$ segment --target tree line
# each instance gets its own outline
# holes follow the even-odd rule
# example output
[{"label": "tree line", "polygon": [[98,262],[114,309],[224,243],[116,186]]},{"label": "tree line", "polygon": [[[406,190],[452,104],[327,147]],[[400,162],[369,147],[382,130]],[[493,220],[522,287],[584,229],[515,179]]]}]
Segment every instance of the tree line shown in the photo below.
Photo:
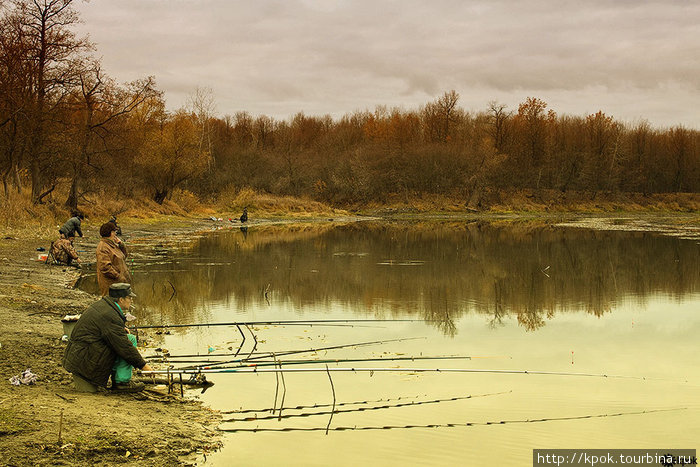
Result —
[{"label": "tree line", "polygon": [[464,198],[466,204],[477,208],[484,190],[515,189],[653,193],[698,192],[700,188],[700,132],[680,126],[658,130],[645,121],[626,125],[601,111],[587,116],[559,115],[541,99],[529,97],[514,110],[494,101],[480,112],[468,112],[459,106],[459,94],[452,90],[416,109],[378,107],[372,111],[359,111],[336,118],[298,113],[285,121],[243,112],[222,117],[215,115],[215,102],[210,90],[197,89],[183,108],[167,112],[165,99],[152,76],[120,85],[103,72],[93,45],[73,31],[79,19],[72,0],[0,0],[0,171],[5,197],[12,191],[31,190],[32,203],[42,203],[59,187],[63,187],[65,205],[74,209],[87,194],[107,192],[117,197],[148,196],[160,204],[178,188],[188,189],[204,200],[214,201],[222,191],[247,187],[272,194],[302,196],[337,205],[387,200],[390,195],[442,194]]}]

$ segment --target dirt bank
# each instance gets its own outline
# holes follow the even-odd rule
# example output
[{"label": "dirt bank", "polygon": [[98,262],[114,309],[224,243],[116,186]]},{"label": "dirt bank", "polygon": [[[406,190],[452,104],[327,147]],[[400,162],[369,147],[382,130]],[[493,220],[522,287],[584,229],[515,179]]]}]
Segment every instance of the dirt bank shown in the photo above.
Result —
[{"label": "dirt bank", "polygon": [[[73,389],[71,376],[60,365],[65,347],[60,319],[63,315],[81,313],[96,297],[71,287],[80,274],[76,269],[45,265],[37,260],[37,247],[48,247],[52,238],[0,238],[0,465],[80,465],[109,464],[128,461],[137,465],[169,465],[192,462],[196,454],[218,448],[218,436],[215,429],[219,416],[205,408],[196,399],[197,390],[188,390],[185,400],[151,391],[144,395],[115,395],[79,393]],[[142,243],[157,242],[166,234],[186,238],[187,234],[205,226],[204,222],[178,220],[149,226],[123,226],[131,238]],[[98,227],[89,223],[84,230],[85,238],[76,240],[76,247],[87,261],[94,260],[95,247],[99,238]],[[28,368],[39,377],[35,385],[10,385],[9,378]]]}]

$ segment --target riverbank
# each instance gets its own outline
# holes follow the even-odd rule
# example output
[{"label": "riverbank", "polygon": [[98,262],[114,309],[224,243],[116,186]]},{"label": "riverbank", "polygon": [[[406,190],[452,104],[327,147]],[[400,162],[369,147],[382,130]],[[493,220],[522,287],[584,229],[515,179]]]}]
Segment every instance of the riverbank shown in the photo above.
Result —
[{"label": "riverbank", "polygon": [[[140,225],[189,223],[193,220],[207,221],[213,218],[235,224],[246,206],[250,219],[322,219],[359,216],[410,216],[414,215],[471,217],[484,218],[504,216],[535,217],[568,216],[651,215],[700,214],[700,193],[641,194],[633,193],[514,189],[483,189],[468,196],[461,194],[406,193],[387,195],[379,199],[329,204],[310,199],[268,194],[244,188],[237,191],[227,192],[212,200],[201,200],[188,191],[179,191],[160,205],[142,196],[118,201],[108,194],[86,196],[80,208],[86,216],[86,224],[98,224],[117,214],[119,222]],[[21,195],[14,193],[3,201],[4,216],[0,219],[0,238],[7,236],[22,237],[29,235],[40,237],[52,237],[57,228],[70,216],[69,210],[61,203],[55,200],[39,205],[32,205],[27,192]]]},{"label": "riverbank", "polygon": [[[62,331],[61,316],[79,313],[99,297],[71,288],[80,274],[77,269],[46,265],[38,260],[37,246],[47,248],[53,236],[16,237],[5,235],[0,240],[0,387],[0,465],[86,465],[119,463],[127,460],[136,465],[162,466],[189,462],[194,456],[218,448],[218,434],[215,430],[219,417],[196,400],[196,390],[188,390],[185,399],[155,390],[142,395],[116,395],[79,393],[73,389],[71,376],[60,366],[66,344],[61,341]],[[162,236],[179,233],[183,239],[205,225],[195,221],[161,220],[158,224],[143,226],[127,224],[123,228],[133,231],[132,239],[138,238],[141,243],[158,242]],[[84,229],[85,238],[76,240],[77,249],[87,251],[81,255],[89,261],[99,238],[98,225],[87,224]],[[7,380],[29,368],[38,378],[35,384],[14,386]],[[151,337],[143,339],[146,346]]]}]

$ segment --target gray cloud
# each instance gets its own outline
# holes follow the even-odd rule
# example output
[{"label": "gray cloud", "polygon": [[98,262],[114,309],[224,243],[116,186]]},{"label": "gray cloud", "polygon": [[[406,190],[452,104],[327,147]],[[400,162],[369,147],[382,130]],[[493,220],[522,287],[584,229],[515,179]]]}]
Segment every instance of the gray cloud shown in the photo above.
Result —
[{"label": "gray cloud", "polygon": [[699,127],[700,77],[700,3],[681,1],[594,0],[585,2],[562,0],[506,1],[334,1],[288,0],[249,2],[230,0],[94,0],[79,6],[85,23],[82,28],[96,42],[108,72],[122,82],[153,73],[172,107],[181,105],[197,85],[213,88],[220,113],[232,113],[239,110],[285,118],[297,112],[339,114],[380,104],[413,107],[429,101],[448,89],[455,89],[463,96],[462,105],[469,110],[482,110],[489,100],[497,99],[514,107],[527,96],[541,97],[559,112],[577,114],[601,109],[622,119],[648,118],[653,124]]}]

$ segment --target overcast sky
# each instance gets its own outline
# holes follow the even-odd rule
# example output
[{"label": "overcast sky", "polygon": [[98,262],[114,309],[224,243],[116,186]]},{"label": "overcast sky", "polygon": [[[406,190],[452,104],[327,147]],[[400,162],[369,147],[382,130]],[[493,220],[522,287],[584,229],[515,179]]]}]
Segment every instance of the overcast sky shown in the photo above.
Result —
[{"label": "overcast sky", "polygon": [[700,129],[700,0],[588,0],[388,1],[258,0],[92,0],[88,3],[75,2],[84,22],[79,29],[90,36],[108,74],[122,82],[154,74],[171,110],[183,105],[198,86],[213,89],[218,116],[242,111],[285,119],[300,111],[311,115],[330,114],[335,117],[381,105],[413,109],[454,88],[461,96],[459,104],[468,111],[486,110],[489,101],[495,100],[513,109],[529,95],[545,100],[557,113],[584,115],[601,110],[622,121],[633,122],[644,118],[657,127],[677,125]]}]

